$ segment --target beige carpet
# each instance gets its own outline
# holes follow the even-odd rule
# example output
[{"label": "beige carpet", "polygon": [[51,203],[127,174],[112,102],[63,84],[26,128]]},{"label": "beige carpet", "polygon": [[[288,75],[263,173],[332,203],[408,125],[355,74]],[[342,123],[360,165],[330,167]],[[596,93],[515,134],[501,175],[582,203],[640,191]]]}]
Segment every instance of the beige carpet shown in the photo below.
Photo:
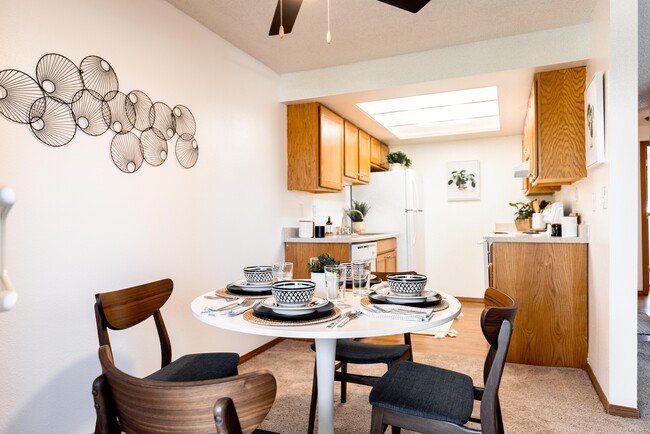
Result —
[{"label": "beige carpet", "polygon": [[[506,364],[500,394],[503,407],[505,431],[509,434],[561,433],[565,434],[604,433],[650,433],[650,414],[639,420],[606,415],[585,372],[577,369],[536,367],[532,366]],[[287,340],[242,365],[239,372],[248,372],[260,369],[268,369],[275,374],[278,384],[278,394],[272,410],[261,428],[287,434],[306,433],[314,356],[307,343]],[[340,405],[338,384],[335,390],[335,433],[340,434],[356,434],[369,432],[371,408],[367,399],[369,387],[350,385],[348,391],[348,402]],[[470,374],[479,385],[483,360],[454,357],[426,357],[415,349],[415,360]],[[372,370],[380,375],[383,369],[377,368]]]}]

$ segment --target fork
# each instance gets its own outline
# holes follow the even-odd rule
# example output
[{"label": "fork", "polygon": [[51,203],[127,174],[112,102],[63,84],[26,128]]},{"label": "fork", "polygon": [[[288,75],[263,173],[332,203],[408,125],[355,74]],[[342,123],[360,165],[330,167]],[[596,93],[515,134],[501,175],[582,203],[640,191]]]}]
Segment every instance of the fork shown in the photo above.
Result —
[{"label": "fork", "polygon": [[204,309],[205,312],[216,312],[230,310],[234,309],[238,307],[247,307],[252,305],[255,301],[255,299],[250,298],[239,302],[231,303],[216,309],[214,309],[206,307]]},{"label": "fork", "polygon": [[333,328],[344,320],[349,316],[351,312],[347,312],[334,320],[329,324],[325,327],[328,328]]},{"label": "fork", "polygon": [[361,315],[361,311],[358,311],[354,310],[349,312],[346,318],[345,318],[335,326],[338,328],[340,328],[344,326],[350,321],[357,318]]}]

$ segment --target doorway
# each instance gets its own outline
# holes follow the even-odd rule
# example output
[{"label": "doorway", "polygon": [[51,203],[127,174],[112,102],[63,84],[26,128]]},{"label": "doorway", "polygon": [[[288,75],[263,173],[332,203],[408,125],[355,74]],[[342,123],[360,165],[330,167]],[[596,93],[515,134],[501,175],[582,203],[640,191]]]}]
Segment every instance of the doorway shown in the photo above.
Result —
[{"label": "doorway", "polygon": [[648,183],[648,158],[650,141],[641,141],[640,144],[640,187],[641,204],[640,208],[641,216],[642,257],[642,286],[638,294],[647,296],[649,291],[649,281],[650,265],[649,252],[648,219],[650,215],[648,208],[649,201],[648,194],[649,190]]}]

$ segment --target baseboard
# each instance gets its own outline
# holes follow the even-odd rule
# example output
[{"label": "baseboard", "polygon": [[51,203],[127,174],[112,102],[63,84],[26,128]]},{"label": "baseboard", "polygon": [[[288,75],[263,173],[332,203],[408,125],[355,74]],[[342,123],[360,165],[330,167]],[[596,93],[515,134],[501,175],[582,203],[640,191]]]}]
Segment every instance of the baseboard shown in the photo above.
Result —
[{"label": "baseboard", "polygon": [[640,418],[639,409],[610,404],[597,379],[590,365],[588,363],[585,369],[590,379],[593,386],[594,387],[606,413],[611,415],[629,418]]},{"label": "baseboard", "polygon": [[255,356],[260,354],[267,350],[284,341],[284,338],[276,338],[271,341],[241,356],[240,357],[239,365],[249,360]]}]

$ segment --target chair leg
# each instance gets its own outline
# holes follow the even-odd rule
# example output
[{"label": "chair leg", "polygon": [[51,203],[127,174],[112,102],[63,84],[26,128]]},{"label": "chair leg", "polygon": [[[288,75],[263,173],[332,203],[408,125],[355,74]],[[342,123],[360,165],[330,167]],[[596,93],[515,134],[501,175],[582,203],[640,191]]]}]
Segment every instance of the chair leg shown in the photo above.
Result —
[{"label": "chair leg", "polygon": [[401,434],[401,429],[400,427],[392,426],[391,427],[391,434]]},{"label": "chair leg", "polygon": [[310,405],[309,417],[308,428],[308,434],[313,434],[315,425],[315,416],[318,393],[317,380],[317,375],[316,364],[314,364],[313,377],[311,398]]},{"label": "chair leg", "polygon": [[[341,380],[341,403],[346,403],[347,387],[347,381],[343,380]],[[342,363],[341,366],[341,372],[345,374],[347,373],[347,363]]]},{"label": "chair leg", "polygon": [[496,411],[498,430],[498,434],[504,434],[504,428],[503,423],[502,414],[499,397],[497,395],[496,402]]},{"label": "chair leg", "polygon": [[241,427],[234,403],[230,397],[224,397],[217,400],[214,406],[213,411],[216,429],[218,434],[242,434]]},{"label": "chair leg", "polygon": [[388,426],[383,422],[383,409],[378,407],[373,406],[372,410],[370,434],[383,434]]},{"label": "chair leg", "polygon": [[109,386],[103,374],[93,380],[92,388],[92,392],[96,414],[95,434],[118,434],[122,432],[118,422]]}]

